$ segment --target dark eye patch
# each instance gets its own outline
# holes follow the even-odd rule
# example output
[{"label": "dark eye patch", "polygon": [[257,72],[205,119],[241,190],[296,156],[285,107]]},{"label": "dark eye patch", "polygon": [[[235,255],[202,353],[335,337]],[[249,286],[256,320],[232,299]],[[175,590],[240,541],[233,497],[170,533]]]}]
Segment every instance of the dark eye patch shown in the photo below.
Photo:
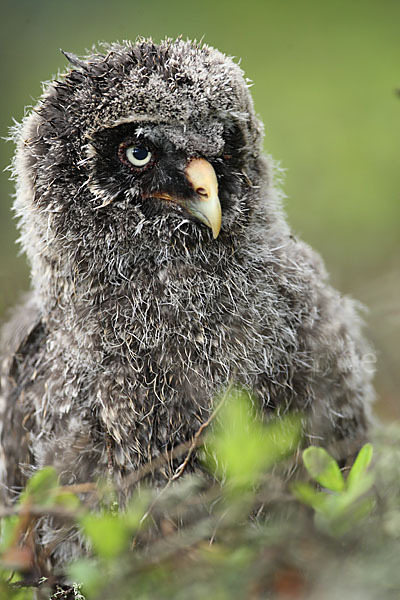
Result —
[{"label": "dark eye patch", "polygon": [[108,159],[112,158],[112,155],[117,156],[119,147],[122,142],[130,143],[128,142],[137,143],[138,139],[136,132],[137,127],[132,124],[123,124],[119,126],[98,131],[92,135],[91,144],[101,158]]},{"label": "dark eye patch", "polygon": [[[154,146],[142,136],[138,134],[139,125],[127,123],[118,126],[98,131],[93,134],[90,141],[91,147],[96,151],[91,153],[92,157],[90,163],[92,171],[92,177],[100,184],[114,193],[120,192],[128,187],[130,187],[137,178],[142,176],[147,169],[153,166],[155,162],[156,152]],[[125,155],[126,151],[130,147],[146,147],[152,155],[152,163],[141,168],[137,168],[131,164]]]}]

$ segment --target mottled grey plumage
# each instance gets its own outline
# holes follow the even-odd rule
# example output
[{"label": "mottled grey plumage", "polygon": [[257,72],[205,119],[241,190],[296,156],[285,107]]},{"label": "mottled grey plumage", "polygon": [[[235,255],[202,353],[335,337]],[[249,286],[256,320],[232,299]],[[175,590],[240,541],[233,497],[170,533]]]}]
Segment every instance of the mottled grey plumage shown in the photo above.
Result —
[{"label": "mottled grey plumage", "polygon": [[[3,417],[1,478],[10,498],[15,497],[29,473],[45,465],[55,465],[64,484],[89,481],[111,472],[116,481],[167,449],[190,438],[209,415],[213,397],[233,379],[253,391],[265,412],[305,411],[306,440],[326,445],[344,440],[347,452],[361,443],[365,435],[371,387],[362,359],[368,349],[360,334],[360,324],[354,304],[330,287],[318,254],[292,236],[281,210],[280,192],[273,186],[273,162],[262,156],[262,130],[239,66],[216,50],[189,42],[167,40],[158,45],[142,40],[134,44],[112,45],[82,60],[68,54],[73,67],[58,81],[48,84],[39,104],[15,131],[17,192],[15,203],[23,247],[32,267],[32,293],[4,330],[2,375]],[[185,205],[157,197],[163,192],[180,199],[195,194],[184,173],[190,158],[206,158],[217,174],[223,226],[216,240],[211,229],[185,210]],[[121,160],[121,143],[134,139],[152,145],[156,159],[152,167],[137,173]],[[65,544],[55,552],[64,561],[70,551]],[[171,464],[156,476],[168,477],[176,466]]]}]

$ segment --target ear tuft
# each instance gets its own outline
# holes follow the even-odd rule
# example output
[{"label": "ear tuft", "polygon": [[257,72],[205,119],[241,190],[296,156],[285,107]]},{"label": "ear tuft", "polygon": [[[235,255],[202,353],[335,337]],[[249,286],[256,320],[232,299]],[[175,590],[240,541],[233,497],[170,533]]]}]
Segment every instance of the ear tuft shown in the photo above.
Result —
[{"label": "ear tuft", "polygon": [[86,62],[78,58],[75,54],[67,52],[63,51],[65,50],[60,49],[61,53],[66,57],[70,64],[76,67],[85,71],[87,71],[87,66]]}]

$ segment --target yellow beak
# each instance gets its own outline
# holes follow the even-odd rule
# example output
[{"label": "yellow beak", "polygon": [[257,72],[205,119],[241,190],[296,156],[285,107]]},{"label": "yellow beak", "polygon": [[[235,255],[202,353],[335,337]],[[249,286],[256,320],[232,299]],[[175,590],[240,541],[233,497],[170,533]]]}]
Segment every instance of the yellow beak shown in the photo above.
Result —
[{"label": "yellow beak", "polygon": [[164,192],[151,192],[144,197],[151,197],[158,198],[177,203],[202,222],[212,229],[214,240],[218,237],[221,227],[221,207],[218,195],[218,181],[214,170],[211,164],[204,159],[198,158],[193,158],[189,162],[185,170],[186,177],[196,193],[195,199],[181,199]]},{"label": "yellow beak", "polygon": [[188,180],[196,193],[197,197],[193,199],[179,201],[179,203],[187,209],[192,215],[212,229],[214,239],[217,238],[221,228],[221,208],[218,195],[218,181],[214,170],[211,164],[203,158],[195,158],[190,160],[186,168],[185,173]]}]

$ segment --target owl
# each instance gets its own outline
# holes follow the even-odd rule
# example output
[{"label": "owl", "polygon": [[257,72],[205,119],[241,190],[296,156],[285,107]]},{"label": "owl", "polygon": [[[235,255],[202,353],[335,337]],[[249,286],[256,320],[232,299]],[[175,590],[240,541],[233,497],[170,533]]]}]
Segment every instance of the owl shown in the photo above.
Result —
[{"label": "owl", "polygon": [[[282,195],[274,180],[277,169],[271,159],[263,155],[263,126],[257,117],[243,72],[233,60],[211,47],[179,39],[156,43],[142,38],[136,42],[103,46],[84,59],[66,53],[70,66],[58,80],[47,84],[39,103],[14,130],[16,195],[14,204],[22,246],[31,266],[31,291],[3,329],[2,348],[0,473],[4,499],[14,501],[32,473],[49,464],[56,469],[64,486],[110,476],[117,489],[128,475],[183,442],[188,442],[210,416],[214,398],[233,382],[250,391],[264,419],[292,411],[302,413],[304,443],[336,448],[337,458],[344,458],[360,446],[367,435],[372,381],[364,360],[370,350],[362,335],[357,305],[330,287],[320,256],[292,234],[282,209]],[[153,474],[154,481],[167,481],[178,466],[171,458]],[[52,553],[61,563],[73,554],[72,545],[64,541]],[[43,545],[51,539],[51,529],[41,535]],[[187,469],[198,469],[195,456]]]}]

